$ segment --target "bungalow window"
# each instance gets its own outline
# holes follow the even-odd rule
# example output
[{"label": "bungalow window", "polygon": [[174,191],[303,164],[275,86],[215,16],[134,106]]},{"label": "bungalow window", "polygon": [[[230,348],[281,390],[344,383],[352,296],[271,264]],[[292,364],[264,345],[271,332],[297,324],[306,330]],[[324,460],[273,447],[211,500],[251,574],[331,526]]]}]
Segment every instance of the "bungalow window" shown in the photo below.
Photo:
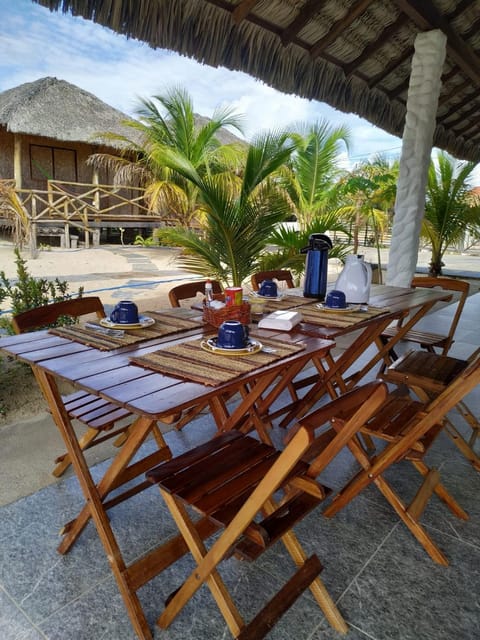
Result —
[{"label": "bungalow window", "polygon": [[76,151],[71,149],[60,148],[37,145],[30,145],[30,171],[32,180],[42,181],[43,182],[49,179],[74,182],[78,182],[77,163]]}]

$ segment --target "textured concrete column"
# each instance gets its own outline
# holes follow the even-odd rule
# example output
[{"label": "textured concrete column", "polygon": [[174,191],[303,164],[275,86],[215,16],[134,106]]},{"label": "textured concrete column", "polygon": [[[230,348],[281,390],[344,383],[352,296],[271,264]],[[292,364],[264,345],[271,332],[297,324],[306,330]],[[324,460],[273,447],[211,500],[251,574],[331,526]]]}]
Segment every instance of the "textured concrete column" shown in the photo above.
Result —
[{"label": "textured concrete column", "polygon": [[413,57],[407,103],[407,110],[402,145],[392,237],[387,274],[387,284],[399,286],[409,286],[416,267],[419,243],[419,237],[424,211],[426,185],[432,147],[433,136],[436,124],[436,115],[441,84],[441,76],[446,50],[446,36],[438,30],[418,34],[415,41],[415,52]]}]

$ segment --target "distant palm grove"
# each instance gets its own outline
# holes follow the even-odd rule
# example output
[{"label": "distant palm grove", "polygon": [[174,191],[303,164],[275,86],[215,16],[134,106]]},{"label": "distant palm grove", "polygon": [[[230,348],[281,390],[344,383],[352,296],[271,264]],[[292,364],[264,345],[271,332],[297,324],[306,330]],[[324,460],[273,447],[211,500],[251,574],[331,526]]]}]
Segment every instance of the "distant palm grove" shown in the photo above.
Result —
[{"label": "distant palm grove", "polygon": [[[175,221],[175,225],[155,230],[153,237],[139,242],[167,244],[183,248],[177,261],[188,271],[220,280],[225,284],[239,285],[255,271],[288,268],[298,277],[303,273],[305,256],[299,250],[308,244],[309,234],[316,232],[330,233],[336,240],[329,256],[341,259],[348,253],[357,252],[360,243],[376,245],[380,264],[380,249],[392,228],[399,161],[389,162],[381,156],[357,165],[349,172],[341,168],[339,156],[348,152],[352,137],[346,127],[331,127],[328,122],[296,123],[286,129],[259,133],[249,143],[224,132],[230,130],[242,136],[242,117],[227,108],[217,110],[209,121],[196,117],[191,98],[184,89],[173,88],[160,95],[141,100],[136,119],[125,122],[141,139],[141,143],[108,132],[106,138],[124,143],[123,155],[95,154],[88,159],[92,165],[113,172],[116,183],[143,186],[149,211]],[[431,273],[441,274],[442,259],[447,247],[467,237],[478,239],[480,224],[480,203],[470,192],[469,180],[475,164],[466,162],[460,163],[443,153],[430,165],[423,234],[432,250]]]}]

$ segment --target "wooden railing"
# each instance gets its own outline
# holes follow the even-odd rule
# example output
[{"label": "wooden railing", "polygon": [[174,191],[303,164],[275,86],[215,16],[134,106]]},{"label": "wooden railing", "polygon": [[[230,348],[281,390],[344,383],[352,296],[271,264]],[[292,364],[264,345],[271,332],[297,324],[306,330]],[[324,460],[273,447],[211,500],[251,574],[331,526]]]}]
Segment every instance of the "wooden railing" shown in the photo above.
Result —
[{"label": "wooden railing", "polygon": [[[80,183],[49,180],[46,191],[39,190],[15,189],[13,181],[0,181],[5,188],[14,190],[23,211],[24,236],[28,240],[32,255],[37,253],[37,235],[61,235],[66,248],[70,246],[70,228],[72,227],[83,232],[85,236],[85,246],[90,247],[90,233],[94,244],[98,244],[101,227],[141,227],[170,226],[177,224],[175,220],[152,214],[146,205],[144,199],[144,189],[135,187]],[[18,217],[18,213],[4,200],[0,205],[3,217]]]}]

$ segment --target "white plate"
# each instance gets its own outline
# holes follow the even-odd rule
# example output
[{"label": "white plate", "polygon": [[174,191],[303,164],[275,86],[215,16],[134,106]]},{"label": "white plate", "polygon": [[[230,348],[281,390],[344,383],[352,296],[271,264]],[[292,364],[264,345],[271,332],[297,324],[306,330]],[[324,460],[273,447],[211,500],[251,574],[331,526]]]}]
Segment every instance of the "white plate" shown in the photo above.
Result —
[{"label": "white plate", "polygon": [[335,313],[346,313],[358,310],[360,306],[361,305],[355,304],[349,304],[344,308],[333,308],[326,305],[322,303],[316,305],[318,308],[324,311]]},{"label": "white plate", "polygon": [[145,328],[151,326],[155,323],[155,319],[145,316],[139,315],[139,323],[117,323],[113,322],[110,318],[104,318],[99,321],[99,324],[104,327],[112,329],[136,329]]},{"label": "white plate", "polygon": [[249,340],[247,346],[239,349],[225,348],[217,346],[217,338],[209,338],[211,339],[201,341],[201,348],[208,352],[220,355],[228,355],[232,356],[237,355],[250,355],[259,352],[263,346],[259,341],[252,339]]}]

